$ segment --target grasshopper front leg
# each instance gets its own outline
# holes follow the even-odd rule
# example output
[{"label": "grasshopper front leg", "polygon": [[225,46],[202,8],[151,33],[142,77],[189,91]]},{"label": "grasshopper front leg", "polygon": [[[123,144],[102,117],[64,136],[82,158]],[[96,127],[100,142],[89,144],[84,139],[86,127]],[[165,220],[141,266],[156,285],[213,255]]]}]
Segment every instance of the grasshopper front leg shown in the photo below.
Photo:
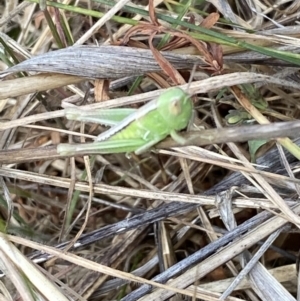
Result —
[{"label": "grasshopper front leg", "polygon": [[175,141],[180,144],[184,144],[186,141],[186,139],[185,139],[181,136],[175,131],[171,131],[171,133],[170,134],[174,141]]},{"label": "grasshopper front leg", "polygon": [[[186,140],[186,139],[179,134],[178,133],[177,131],[173,130],[170,133],[171,136],[173,140],[180,144],[185,144]],[[187,127],[187,131],[191,131],[194,126],[194,122],[196,118],[196,114],[195,110],[192,110],[192,115],[190,119]]]}]

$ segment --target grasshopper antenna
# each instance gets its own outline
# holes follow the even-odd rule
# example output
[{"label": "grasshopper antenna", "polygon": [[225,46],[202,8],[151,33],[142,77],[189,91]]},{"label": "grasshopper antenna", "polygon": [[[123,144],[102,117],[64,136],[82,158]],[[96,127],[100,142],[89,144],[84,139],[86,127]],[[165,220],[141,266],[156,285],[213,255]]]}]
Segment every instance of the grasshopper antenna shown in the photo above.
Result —
[{"label": "grasshopper antenna", "polygon": [[[194,76],[196,72],[197,64],[194,64],[193,68],[192,69],[188,83],[186,90],[186,93],[190,95],[191,96],[189,92],[189,89],[192,82]],[[195,109],[193,109],[192,116],[192,118],[191,118],[187,127],[187,128],[189,132],[193,127],[194,121],[196,117],[196,113]]]},{"label": "grasshopper antenna", "polygon": [[186,91],[189,95],[189,89],[191,84],[196,71],[197,65],[198,64],[194,64],[192,69],[188,83],[186,90]]}]

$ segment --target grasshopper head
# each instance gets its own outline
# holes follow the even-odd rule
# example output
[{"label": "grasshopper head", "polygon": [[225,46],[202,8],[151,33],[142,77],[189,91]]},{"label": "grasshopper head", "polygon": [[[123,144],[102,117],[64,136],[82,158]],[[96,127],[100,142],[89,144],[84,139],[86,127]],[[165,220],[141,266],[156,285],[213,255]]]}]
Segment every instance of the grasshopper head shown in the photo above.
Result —
[{"label": "grasshopper head", "polygon": [[165,121],[169,128],[169,129],[178,131],[183,129],[187,127],[192,116],[193,106],[192,101],[189,95],[180,88],[171,88],[166,91],[160,95],[160,96],[157,100],[157,109],[158,111]]}]

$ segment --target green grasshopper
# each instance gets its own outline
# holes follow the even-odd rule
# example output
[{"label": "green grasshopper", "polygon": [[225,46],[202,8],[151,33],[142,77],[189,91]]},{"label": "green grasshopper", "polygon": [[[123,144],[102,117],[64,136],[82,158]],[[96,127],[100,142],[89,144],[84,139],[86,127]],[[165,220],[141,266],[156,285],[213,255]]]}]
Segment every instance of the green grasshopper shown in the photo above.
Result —
[{"label": "green grasshopper", "polygon": [[65,108],[65,115],[68,119],[87,122],[92,122],[110,126],[112,127],[98,136],[94,142],[81,144],[59,144],[57,147],[57,152],[62,155],[91,154],[126,153],[134,152],[136,155],[143,153],[169,135],[178,143],[183,144],[184,140],[177,132],[182,130],[187,127],[192,117],[193,111],[193,104],[189,95],[180,88],[177,87],[168,89],[157,98],[138,109],[123,109],[95,110],[91,112],[84,111],[79,108]]}]

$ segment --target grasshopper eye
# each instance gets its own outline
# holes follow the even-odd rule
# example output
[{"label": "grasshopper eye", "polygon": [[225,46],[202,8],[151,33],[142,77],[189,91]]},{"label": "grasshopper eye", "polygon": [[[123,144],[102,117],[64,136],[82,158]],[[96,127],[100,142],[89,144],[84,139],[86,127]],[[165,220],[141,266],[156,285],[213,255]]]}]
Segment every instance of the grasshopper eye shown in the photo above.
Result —
[{"label": "grasshopper eye", "polygon": [[170,103],[170,107],[169,108],[172,115],[176,115],[175,116],[180,114],[182,110],[181,103],[180,104],[180,99],[176,99],[174,100]]}]

